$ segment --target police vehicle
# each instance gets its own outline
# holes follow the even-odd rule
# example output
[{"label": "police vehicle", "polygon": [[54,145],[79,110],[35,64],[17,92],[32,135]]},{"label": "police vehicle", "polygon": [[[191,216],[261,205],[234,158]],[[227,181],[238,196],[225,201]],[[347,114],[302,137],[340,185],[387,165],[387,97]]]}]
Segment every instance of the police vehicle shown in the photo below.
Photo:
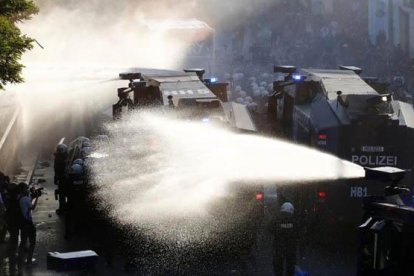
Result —
[{"label": "police vehicle", "polygon": [[[338,70],[304,69],[300,70],[293,66],[275,66],[274,72],[278,74],[279,79],[274,82],[274,93],[269,97],[268,118],[270,123],[273,127],[280,126],[288,137],[295,142],[302,143],[345,159],[365,167],[376,167],[391,166],[405,169],[412,168],[414,161],[414,108],[411,104],[395,100],[383,84],[372,78],[366,79],[361,78],[362,69],[351,66],[341,66]],[[307,212],[317,214],[321,218],[330,223],[357,221],[360,216],[360,210],[361,198],[370,194],[378,194],[385,187],[380,183],[370,180],[363,181],[357,180],[341,180],[334,183],[317,183],[303,192],[307,202]],[[338,173],[342,168],[338,167]]]},{"label": "police vehicle", "polygon": [[246,105],[228,101],[227,83],[218,82],[217,78],[203,78],[205,71],[204,69],[188,69],[181,71],[150,69],[131,69],[130,71],[119,74],[120,79],[129,80],[128,87],[124,87],[118,88],[118,95],[119,101],[113,105],[113,119],[120,119],[125,112],[129,110],[137,110],[145,108],[153,108],[164,111],[175,110],[177,115],[187,119],[200,120],[205,122],[216,121],[222,122],[232,129],[242,131],[253,132],[257,132],[257,127]]},{"label": "police vehicle", "polygon": [[[129,85],[118,89],[118,102],[113,105],[113,118],[118,121],[128,111],[149,109],[159,111],[166,116],[173,116],[180,119],[197,121],[205,123],[217,122],[235,131],[251,132],[257,129],[246,106],[228,101],[227,96],[227,83],[220,83],[214,78],[203,78],[205,72],[204,69],[187,69],[183,71],[160,70],[154,69],[133,69],[128,72],[119,74],[120,79],[129,81]],[[263,192],[261,187],[252,185],[246,188],[236,183],[231,185],[232,192],[230,197],[219,199],[210,204],[209,212],[217,221],[227,226],[212,235],[212,248],[219,250],[214,254],[223,254],[227,256],[236,256],[240,253],[248,254],[255,240],[255,234],[258,224],[263,216]]]},{"label": "police vehicle", "polygon": [[358,75],[362,70],[356,67],[340,67],[344,70],[297,69],[293,67],[280,66],[275,68],[275,72],[285,74],[283,81],[276,81],[274,85],[275,93],[270,99],[273,103],[269,112],[278,121],[282,123],[292,139],[297,142],[303,143],[334,154],[339,157],[361,165],[370,167],[391,166],[402,168],[411,168],[414,162],[412,142],[414,137],[414,109],[412,105],[404,102],[394,100],[391,94],[381,93],[374,89],[375,85],[371,79],[369,84]]}]

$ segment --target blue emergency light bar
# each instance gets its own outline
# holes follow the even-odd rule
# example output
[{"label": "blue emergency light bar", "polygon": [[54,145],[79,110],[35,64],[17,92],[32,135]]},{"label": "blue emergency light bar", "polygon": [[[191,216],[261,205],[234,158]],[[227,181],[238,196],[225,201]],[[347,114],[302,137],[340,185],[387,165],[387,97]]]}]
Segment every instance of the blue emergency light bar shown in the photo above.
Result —
[{"label": "blue emergency light bar", "polygon": [[295,82],[301,82],[305,80],[306,78],[306,76],[301,75],[297,74],[293,74],[292,76],[292,80]]},{"label": "blue emergency light bar", "polygon": [[212,78],[208,78],[203,80],[205,84],[210,85],[208,84],[213,84],[218,82],[218,78],[216,77],[210,77]]}]

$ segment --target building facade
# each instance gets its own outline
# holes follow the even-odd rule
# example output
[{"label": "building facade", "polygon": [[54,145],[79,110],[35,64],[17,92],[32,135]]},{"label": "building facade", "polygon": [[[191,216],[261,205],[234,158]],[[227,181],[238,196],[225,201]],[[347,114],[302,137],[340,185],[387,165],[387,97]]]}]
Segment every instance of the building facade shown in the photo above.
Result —
[{"label": "building facade", "polygon": [[369,0],[369,36],[371,43],[376,44],[383,40],[391,42],[396,46],[402,47],[405,51],[409,52],[411,57],[414,57],[414,0]]}]

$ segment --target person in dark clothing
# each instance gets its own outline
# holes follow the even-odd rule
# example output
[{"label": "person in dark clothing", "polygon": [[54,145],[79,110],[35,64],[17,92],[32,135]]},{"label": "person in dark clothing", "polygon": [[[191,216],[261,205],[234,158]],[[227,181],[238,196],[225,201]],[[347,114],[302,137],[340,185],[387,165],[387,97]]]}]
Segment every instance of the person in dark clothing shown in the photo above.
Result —
[{"label": "person in dark clothing", "polygon": [[6,207],[8,194],[9,177],[0,172],[0,242],[4,244],[5,241],[7,230]]},{"label": "person in dark clothing", "polygon": [[66,202],[66,189],[65,185],[66,181],[66,170],[68,155],[68,147],[64,144],[59,144],[56,149],[55,155],[54,166],[54,172],[55,174],[54,179],[54,183],[58,186],[59,202],[59,208],[55,212],[59,215],[63,214]]},{"label": "person in dark clothing", "polygon": [[17,184],[13,183],[9,183],[7,190],[7,196],[5,197],[6,213],[6,217],[7,227],[9,234],[9,239],[7,249],[7,253],[9,261],[9,268],[11,274],[17,269],[16,264],[16,255],[17,251],[19,234],[23,221],[23,216],[20,210],[18,199],[19,195],[18,188]]},{"label": "person in dark clothing", "polygon": [[84,169],[82,165],[78,164],[73,164],[70,169],[67,180],[67,211],[65,221],[65,238],[70,238],[75,232],[79,233],[84,222],[85,211],[86,195],[86,191],[84,177]]},{"label": "person in dark clothing", "polygon": [[36,229],[32,217],[32,211],[36,208],[38,197],[34,197],[34,203],[32,203],[33,199],[29,196],[29,186],[25,182],[19,183],[19,196],[18,200],[21,213],[23,217],[23,220],[21,228],[21,240],[19,248],[19,266],[23,263],[24,258],[24,254],[26,250],[27,241],[29,241],[29,247],[27,251],[26,264],[31,265],[34,260],[33,255],[36,242]]},{"label": "person in dark clothing", "polygon": [[276,276],[283,275],[284,270],[286,270],[286,275],[291,276],[295,273],[297,241],[298,239],[297,223],[294,216],[294,206],[290,202],[286,202],[281,205],[280,212],[272,224],[271,230],[273,234],[274,238],[273,245],[273,262],[274,272]]},{"label": "person in dark clothing", "polygon": [[172,95],[168,95],[167,100],[168,98],[168,105],[170,108],[174,108],[175,106],[174,107],[173,96]]}]

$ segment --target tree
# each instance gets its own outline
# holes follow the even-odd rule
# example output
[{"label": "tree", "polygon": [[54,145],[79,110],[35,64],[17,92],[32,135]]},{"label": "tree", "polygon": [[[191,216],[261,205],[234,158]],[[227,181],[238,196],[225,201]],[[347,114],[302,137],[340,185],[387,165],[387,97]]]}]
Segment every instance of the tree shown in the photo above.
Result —
[{"label": "tree", "polygon": [[32,15],[37,13],[38,9],[32,0],[0,0],[0,89],[3,89],[7,83],[19,83],[23,81],[21,74],[21,72],[24,66],[20,62],[22,56],[24,52],[32,48],[33,39],[22,34],[16,24],[25,20],[30,19]]}]

